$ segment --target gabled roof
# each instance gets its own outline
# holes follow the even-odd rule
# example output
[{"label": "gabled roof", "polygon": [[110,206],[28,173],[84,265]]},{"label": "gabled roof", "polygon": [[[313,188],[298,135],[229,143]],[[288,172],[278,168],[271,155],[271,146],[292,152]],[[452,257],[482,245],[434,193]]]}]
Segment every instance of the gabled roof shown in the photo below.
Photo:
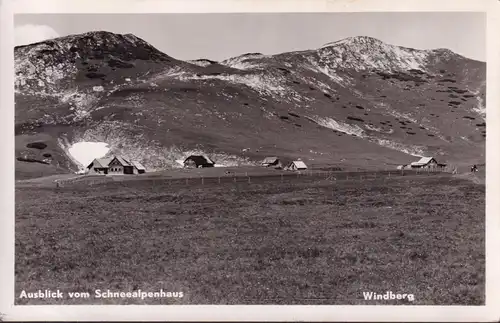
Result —
[{"label": "gabled roof", "polygon": [[302,161],[300,160],[297,160],[293,161],[290,165],[290,166],[295,165],[295,167],[299,169],[302,168],[307,168],[306,164]]},{"label": "gabled roof", "polygon": [[278,157],[272,156],[274,157],[266,157],[262,162],[262,164],[270,164],[274,163],[278,161]]},{"label": "gabled roof", "polygon": [[131,162],[133,166],[137,168],[139,170],[144,170],[146,169],[143,165],[136,161],[133,161]]},{"label": "gabled roof", "polygon": [[432,157],[421,157],[421,159],[420,160],[416,162],[412,162],[411,165],[425,165],[432,161],[432,160],[436,160]]},{"label": "gabled roof", "polygon": [[116,159],[122,166],[133,166],[129,161],[122,157],[114,157],[112,161]]},{"label": "gabled roof", "polygon": [[194,161],[196,165],[211,164],[215,164],[211,159],[206,156],[196,155],[191,155],[185,159],[184,163],[189,160],[193,160]]},{"label": "gabled roof", "polygon": [[113,158],[96,158],[86,167],[89,168],[92,166],[95,168],[107,168],[109,164]]}]

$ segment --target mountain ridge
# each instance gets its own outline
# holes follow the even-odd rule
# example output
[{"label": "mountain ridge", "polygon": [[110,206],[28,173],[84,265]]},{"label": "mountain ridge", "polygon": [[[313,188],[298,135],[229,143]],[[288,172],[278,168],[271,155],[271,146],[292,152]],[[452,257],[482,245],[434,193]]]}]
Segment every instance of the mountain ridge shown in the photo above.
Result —
[{"label": "mountain ridge", "polygon": [[[266,154],[305,158],[311,163],[341,165],[345,167],[373,167],[404,162],[414,156],[434,154],[452,162],[469,162],[484,159],[485,115],[485,64],[449,51],[406,49],[377,40],[377,46],[354,47],[345,39],[339,44],[316,49],[270,55],[248,53],[218,62],[206,59],[187,61],[178,60],[160,51],[139,37],[98,31],[58,38],[15,48],[16,73],[16,155],[37,154],[22,145],[28,141],[34,141],[43,134],[51,143],[53,158],[49,166],[73,172],[77,167],[68,155],[68,148],[77,141],[102,141],[110,144],[112,152],[140,161],[151,169],[177,167],[175,161],[190,152],[212,153],[229,164],[253,163]],[[17,162],[20,177],[32,176],[25,162]],[[364,44],[371,37],[354,39]]]}]

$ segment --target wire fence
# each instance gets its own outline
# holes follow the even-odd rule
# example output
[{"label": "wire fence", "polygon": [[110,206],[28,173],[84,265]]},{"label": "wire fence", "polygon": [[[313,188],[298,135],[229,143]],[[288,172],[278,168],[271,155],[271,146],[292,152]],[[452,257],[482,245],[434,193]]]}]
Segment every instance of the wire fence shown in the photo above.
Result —
[{"label": "wire fence", "polygon": [[285,183],[293,182],[298,180],[302,182],[309,181],[347,181],[366,180],[398,178],[404,176],[421,176],[447,173],[451,174],[456,172],[456,168],[450,167],[443,168],[409,169],[378,171],[332,171],[310,170],[283,172],[275,174],[271,173],[251,174],[247,172],[225,174],[218,176],[211,176],[193,175],[186,173],[181,177],[149,177],[142,175],[117,175],[109,176],[98,175],[73,177],[73,178],[55,181],[55,187],[64,187],[78,185],[90,186],[111,183],[120,183],[124,186],[131,182],[144,181],[167,184],[169,186],[215,185],[233,183],[237,183],[258,184],[266,182]]}]

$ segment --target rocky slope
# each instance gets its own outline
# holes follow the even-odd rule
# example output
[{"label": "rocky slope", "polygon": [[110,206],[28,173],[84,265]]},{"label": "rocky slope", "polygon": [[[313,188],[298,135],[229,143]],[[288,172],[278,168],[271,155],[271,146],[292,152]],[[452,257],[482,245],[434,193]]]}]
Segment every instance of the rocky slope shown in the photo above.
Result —
[{"label": "rocky slope", "polygon": [[[390,45],[369,37],[354,37],[327,44],[317,49],[271,55],[251,53],[218,62],[207,60],[181,61],[162,53],[143,40],[131,35],[120,35],[102,31],[69,36],[15,48],[16,94],[16,138],[17,178],[24,178],[78,170],[79,166],[67,152],[72,144],[83,141],[109,143],[112,153],[138,160],[151,170],[177,166],[175,161],[192,152],[203,152],[212,156],[220,165],[251,164],[267,155],[300,157],[312,165],[333,165],[345,168],[391,167],[414,160],[413,156],[432,155],[441,161],[455,164],[484,163],[485,131],[485,84],[486,64],[463,57],[446,49],[420,50]],[[43,149],[26,147],[39,141],[48,145]]]}]

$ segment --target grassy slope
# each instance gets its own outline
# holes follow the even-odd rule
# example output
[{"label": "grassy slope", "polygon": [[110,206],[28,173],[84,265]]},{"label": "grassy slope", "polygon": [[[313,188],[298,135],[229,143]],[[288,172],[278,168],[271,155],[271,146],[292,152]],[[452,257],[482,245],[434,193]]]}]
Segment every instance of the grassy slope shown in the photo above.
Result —
[{"label": "grassy slope", "polygon": [[[379,71],[356,72],[349,69],[336,72],[337,77],[351,79],[353,83],[348,86],[338,84],[325,74],[310,70],[304,53],[296,52],[255,59],[255,63],[261,64],[267,68],[241,71],[217,64],[201,67],[176,60],[144,45],[132,49],[119,42],[110,48],[99,46],[84,46],[85,50],[76,59],[73,52],[52,53],[30,58],[35,65],[52,64],[54,59],[70,60],[78,71],[76,75],[57,84],[56,91],[72,89],[80,94],[97,98],[95,102],[90,100],[86,109],[92,110],[91,119],[74,125],[72,121],[74,112],[68,103],[61,103],[55,98],[31,96],[26,93],[16,95],[16,134],[29,134],[36,138],[48,134],[47,143],[55,144],[58,138],[65,137],[71,142],[83,140],[97,140],[111,143],[117,154],[141,155],[142,162],[149,168],[162,168],[163,148],[179,146],[187,150],[201,147],[205,151],[241,155],[242,148],[250,148],[254,154],[246,157],[259,159],[266,155],[283,155],[313,160],[317,163],[331,163],[369,167],[411,162],[413,157],[326,128],[318,129],[318,125],[307,120],[305,116],[329,117],[364,129],[368,134],[410,145],[425,145],[428,153],[437,156],[442,162],[471,164],[484,162],[484,127],[478,126],[482,120],[469,111],[478,103],[472,93],[484,79],[484,63],[454,58],[430,64],[429,68],[438,74],[429,75],[415,70],[392,74]],[[256,84],[269,84],[272,89],[274,80],[282,80],[285,88],[293,91],[308,99],[300,101],[290,100],[289,95],[275,98],[261,94],[241,83],[214,79],[204,80],[162,76],[172,66],[190,75],[210,77],[221,75],[236,77],[251,76]],[[39,170],[40,165],[22,165],[21,178],[52,173]],[[389,110],[410,114],[423,126],[389,114]],[[366,129],[367,126],[395,131],[389,135]],[[114,66],[117,55],[128,62],[122,66]],[[433,128],[439,130],[447,141],[442,140],[431,133]],[[29,46],[16,49],[16,56],[25,55]],[[77,37],[69,42],[93,41],[90,35],[81,39]],[[103,86],[106,92],[93,92],[93,86]],[[60,156],[66,160],[54,161],[64,168],[69,158]],[[102,33],[101,37],[115,39],[113,35]],[[322,83],[331,90],[320,89]],[[147,52],[157,54],[152,58]],[[459,138],[464,136],[469,142]],[[310,151],[324,153],[318,155]],[[30,166],[34,168],[30,176]]]},{"label": "grassy slope", "polygon": [[416,304],[483,304],[484,297],[484,186],[448,176],[421,176],[387,180],[339,181],[334,185],[315,181],[306,177],[284,183],[274,182],[226,184],[207,186],[171,187],[164,183],[147,181],[128,182],[126,186],[115,183],[77,189],[21,188],[16,189],[16,292],[46,288],[83,291],[98,288],[120,290],[140,289],[153,291],[160,288],[185,292],[185,297],[177,300],[168,299],[152,303],[201,304],[363,304],[362,291],[415,293]]}]

